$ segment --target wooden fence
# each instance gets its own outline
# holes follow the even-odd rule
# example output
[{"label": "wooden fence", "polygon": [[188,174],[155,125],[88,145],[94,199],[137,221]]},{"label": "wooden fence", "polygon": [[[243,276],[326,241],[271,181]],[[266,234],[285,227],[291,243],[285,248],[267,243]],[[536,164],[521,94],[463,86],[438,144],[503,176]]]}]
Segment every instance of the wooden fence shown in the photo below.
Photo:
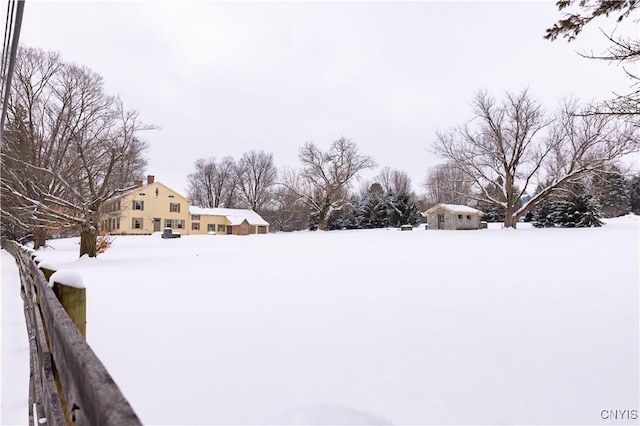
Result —
[{"label": "wooden fence", "polygon": [[13,255],[18,265],[21,279],[21,289],[30,348],[29,424],[40,425],[112,425],[117,426],[142,425],[137,416],[102,363],[97,357],[65,310],[29,252],[15,242],[3,240],[3,248]]}]

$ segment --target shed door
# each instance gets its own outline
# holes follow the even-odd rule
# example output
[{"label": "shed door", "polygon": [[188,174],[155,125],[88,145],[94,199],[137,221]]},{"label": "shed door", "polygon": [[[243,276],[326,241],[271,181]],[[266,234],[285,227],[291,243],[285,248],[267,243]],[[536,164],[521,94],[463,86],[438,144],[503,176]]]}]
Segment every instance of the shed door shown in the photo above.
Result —
[{"label": "shed door", "polygon": [[438,214],[438,229],[444,229],[445,219],[444,214]]}]

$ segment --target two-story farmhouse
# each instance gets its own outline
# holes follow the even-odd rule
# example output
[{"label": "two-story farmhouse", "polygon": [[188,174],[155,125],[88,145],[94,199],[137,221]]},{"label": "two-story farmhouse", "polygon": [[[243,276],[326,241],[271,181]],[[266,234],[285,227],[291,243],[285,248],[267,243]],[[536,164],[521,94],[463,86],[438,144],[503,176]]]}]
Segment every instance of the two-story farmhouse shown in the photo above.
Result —
[{"label": "two-story farmhouse", "polygon": [[240,209],[218,208],[209,209],[192,206],[187,198],[159,182],[156,182],[154,176],[149,176],[145,186],[142,181],[136,181],[136,187],[119,198],[110,202],[101,217],[101,227],[114,235],[134,234],[150,234],[154,232],[160,232],[167,228],[171,228],[173,232],[184,234],[231,234],[236,235],[265,234],[269,232],[269,223],[252,210]]}]

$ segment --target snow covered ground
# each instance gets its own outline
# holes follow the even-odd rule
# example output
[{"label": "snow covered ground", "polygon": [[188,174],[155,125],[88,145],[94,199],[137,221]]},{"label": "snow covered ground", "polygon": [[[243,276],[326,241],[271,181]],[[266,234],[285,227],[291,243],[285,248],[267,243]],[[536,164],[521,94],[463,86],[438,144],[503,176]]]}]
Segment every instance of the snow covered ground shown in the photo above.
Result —
[{"label": "snow covered ground", "polygon": [[87,338],[145,424],[638,424],[638,419],[612,420],[611,413],[639,409],[639,217],[626,216],[597,229],[532,229],[504,230],[497,227],[479,231],[378,230],[286,233],[250,236],[189,236],[165,241],[158,236],[118,237],[109,251],[95,259],[77,259],[78,239],[53,240],[40,256],[61,268],[78,272],[87,288]]},{"label": "snow covered ground", "polygon": [[20,295],[20,281],[18,269],[12,256],[2,249],[0,258],[1,274],[1,343],[0,360],[1,374],[0,411],[0,425],[10,425],[27,424],[28,420],[29,350],[29,345],[23,308],[23,302]]}]

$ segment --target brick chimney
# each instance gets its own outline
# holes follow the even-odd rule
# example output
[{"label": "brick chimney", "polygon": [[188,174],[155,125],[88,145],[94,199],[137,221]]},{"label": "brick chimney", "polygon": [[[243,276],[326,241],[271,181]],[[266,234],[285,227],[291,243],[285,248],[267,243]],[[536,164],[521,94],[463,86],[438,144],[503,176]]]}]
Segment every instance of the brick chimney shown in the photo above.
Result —
[{"label": "brick chimney", "polygon": [[141,180],[136,180],[135,182],[136,188],[141,188],[143,184],[143,181]]},{"label": "brick chimney", "polygon": [[155,179],[155,176],[153,175],[148,175],[147,180],[147,185],[153,184]]}]

